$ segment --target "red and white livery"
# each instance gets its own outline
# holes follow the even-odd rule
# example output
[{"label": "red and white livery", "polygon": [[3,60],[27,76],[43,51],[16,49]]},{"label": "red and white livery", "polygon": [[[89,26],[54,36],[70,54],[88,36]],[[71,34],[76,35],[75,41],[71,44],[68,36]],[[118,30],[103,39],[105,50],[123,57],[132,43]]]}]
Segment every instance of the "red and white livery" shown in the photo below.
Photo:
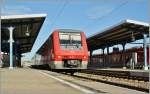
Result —
[{"label": "red and white livery", "polygon": [[88,59],[88,50],[86,41],[86,37],[84,33],[78,30],[66,29],[58,29],[53,32],[44,44],[40,49],[39,52],[40,52],[42,56],[41,60],[42,64],[46,64],[48,65],[50,69],[61,69],[66,70],[73,69],[71,70],[80,69],[87,69]]}]

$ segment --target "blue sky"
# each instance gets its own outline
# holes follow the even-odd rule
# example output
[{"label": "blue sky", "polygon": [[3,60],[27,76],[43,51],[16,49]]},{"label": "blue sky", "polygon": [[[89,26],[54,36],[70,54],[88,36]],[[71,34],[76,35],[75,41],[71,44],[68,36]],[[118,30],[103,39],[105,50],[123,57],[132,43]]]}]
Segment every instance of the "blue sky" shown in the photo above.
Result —
[{"label": "blue sky", "polygon": [[148,22],[149,15],[148,14],[148,7],[149,1],[147,0],[3,0],[2,13],[4,15],[28,14],[46,13],[47,17],[39,34],[31,52],[26,54],[25,58],[29,58],[30,59],[53,31],[54,30],[60,28],[66,28],[77,29],[81,30],[85,32],[87,37],[98,32],[102,31],[107,28],[116,24],[123,20],[128,19],[136,20],[146,22]]}]

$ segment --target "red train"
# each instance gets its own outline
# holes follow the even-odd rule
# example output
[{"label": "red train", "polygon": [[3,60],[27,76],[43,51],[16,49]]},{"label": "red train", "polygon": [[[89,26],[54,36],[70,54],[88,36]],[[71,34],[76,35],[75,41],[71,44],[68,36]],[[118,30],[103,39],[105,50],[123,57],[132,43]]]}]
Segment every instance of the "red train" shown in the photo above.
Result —
[{"label": "red train", "polygon": [[[139,68],[143,68],[144,64],[144,57],[143,53],[144,55],[143,48],[141,47],[137,48],[134,48],[128,49],[124,52],[121,51],[113,52],[108,55],[104,54],[106,55],[93,55],[91,58],[92,65],[90,66],[97,67],[105,67],[116,68],[120,68],[124,66],[128,68],[133,68],[137,69]],[[149,49],[147,46],[147,63],[149,66]]]},{"label": "red train", "polygon": [[79,69],[87,69],[88,59],[88,52],[86,40],[86,36],[85,36],[84,32],[78,31],[80,30],[64,29],[58,29],[60,30],[55,30],[50,36],[44,44],[37,53],[41,54],[41,61],[43,65],[46,64],[48,65],[50,69],[56,69],[62,71],[71,70],[73,72]]}]

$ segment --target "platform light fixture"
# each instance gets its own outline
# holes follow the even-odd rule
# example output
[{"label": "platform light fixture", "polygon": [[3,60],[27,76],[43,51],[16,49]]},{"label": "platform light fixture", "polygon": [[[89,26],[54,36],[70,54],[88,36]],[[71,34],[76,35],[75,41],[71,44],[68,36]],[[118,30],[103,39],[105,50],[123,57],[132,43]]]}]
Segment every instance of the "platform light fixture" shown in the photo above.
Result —
[{"label": "platform light fixture", "polygon": [[135,37],[133,31],[132,33],[131,40],[134,41],[135,41]]},{"label": "platform light fixture", "polygon": [[28,26],[27,27],[26,33],[25,31],[26,36],[30,36],[30,34]]}]

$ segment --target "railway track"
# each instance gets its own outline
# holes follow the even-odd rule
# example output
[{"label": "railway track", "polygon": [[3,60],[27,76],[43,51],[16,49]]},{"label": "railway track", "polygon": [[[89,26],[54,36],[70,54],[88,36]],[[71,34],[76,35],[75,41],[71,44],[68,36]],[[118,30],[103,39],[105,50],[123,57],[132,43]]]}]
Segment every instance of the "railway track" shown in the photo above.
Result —
[{"label": "railway track", "polygon": [[[122,72],[118,71],[112,71],[106,70],[108,71],[104,70],[106,71],[102,70],[84,70],[76,72],[73,76],[72,74],[72,77],[77,77],[77,78],[90,80],[104,83],[112,85],[114,85],[127,88],[132,89],[133,89],[145,92],[149,92],[149,77],[144,76],[144,77],[141,75],[136,76],[131,74],[130,72],[126,71]],[[63,73],[63,74],[68,75],[67,73]]]},{"label": "railway track", "polygon": [[[117,72],[112,71],[104,70],[106,71],[102,70],[104,71],[100,70],[81,70],[83,71],[79,71],[75,73],[73,74],[75,75],[71,75],[64,72],[62,72],[62,74],[67,75],[78,78],[83,79],[94,81],[100,82],[112,85],[114,85],[127,88],[132,89],[133,89],[145,92],[149,92],[149,77],[144,76],[144,78],[141,74],[141,76],[134,76],[129,73],[130,72],[125,72],[115,71]],[[59,73],[61,73],[60,70]],[[58,71],[53,71],[56,72]]]},{"label": "railway track", "polygon": [[124,87],[137,90],[147,92],[149,92],[149,77],[136,76],[132,76],[129,72],[121,72],[117,71],[119,72],[109,71],[93,70],[84,70],[80,71],[76,73],[75,73],[73,77],[77,77],[83,79],[93,80],[94,81],[101,82],[113,85]]},{"label": "railway track", "polygon": [[[79,72],[89,74],[98,75],[105,76],[114,77],[128,79],[142,81],[149,81],[149,73],[142,75],[140,75],[135,72],[134,73],[127,71],[120,71],[106,70],[83,70]],[[135,73],[137,74],[134,74]]]}]

